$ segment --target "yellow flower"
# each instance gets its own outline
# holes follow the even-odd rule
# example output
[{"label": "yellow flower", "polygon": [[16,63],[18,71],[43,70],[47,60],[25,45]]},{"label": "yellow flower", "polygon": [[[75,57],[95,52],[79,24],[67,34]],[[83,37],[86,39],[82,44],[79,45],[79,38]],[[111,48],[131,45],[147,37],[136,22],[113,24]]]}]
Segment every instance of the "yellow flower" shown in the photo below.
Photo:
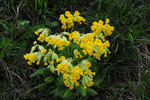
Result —
[{"label": "yellow flower", "polygon": [[99,25],[98,24],[95,20],[93,23],[93,27],[94,25],[95,27]]},{"label": "yellow flower", "polygon": [[63,58],[64,60],[66,57],[65,56],[61,56],[60,58],[61,62]]},{"label": "yellow flower", "polygon": [[71,28],[72,27],[69,23],[68,26],[68,28]]},{"label": "yellow flower", "polygon": [[80,14],[79,11],[75,11],[74,15],[77,16],[81,15]]},{"label": "yellow flower", "polygon": [[46,37],[45,40],[47,43],[49,41],[49,37]]},{"label": "yellow flower", "polygon": [[42,33],[41,35],[40,33],[40,38],[44,38],[44,33]]},{"label": "yellow flower", "polygon": [[66,72],[64,75],[63,73],[63,78],[66,79],[67,79],[68,75]]},{"label": "yellow flower", "polygon": [[45,49],[41,50],[41,53],[45,54],[47,51],[48,50]]},{"label": "yellow flower", "polygon": [[82,50],[82,52],[86,55],[87,55],[87,51],[86,50]]},{"label": "yellow flower", "polygon": [[47,66],[49,64],[46,62],[44,62],[44,65]]},{"label": "yellow flower", "polygon": [[35,34],[38,35],[40,33],[37,31],[35,31]]},{"label": "yellow flower", "polygon": [[55,42],[54,40],[49,40],[49,42],[52,46]]},{"label": "yellow flower", "polygon": [[83,71],[84,70],[80,69],[78,71],[81,76],[83,76]]},{"label": "yellow flower", "polygon": [[84,72],[84,75],[91,73],[91,70],[88,69],[88,70]]},{"label": "yellow flower", "polygon": [[71,14],[70,13],[67,17],[71,19],[73,19],[73,15]]},{"label": "yellow flower", "polygon": [[95,72],[92,73],[95,77],[96,73]]},{"label": "yellow flower", "polygon": [[54,64],[54,61],[50,61],[50,63]]},{"label": "yellow flower", "polygon": [[73,18],[75,22],[77,22],[77,18],[75,17]]},{"label": "yellow flower", "polygon": [[65,18],[64,14],[61,14],[59,18],[61,20]]},{"label": "yellow flower", "polygon": [[80,78],[80,75],[79,74],[75,74],[76,81],[77,80],[81,79]]},{"label": "yellow flower", "polygon": [[58,57],[56,60],[57,63],[61,61]]},{"label": "yellow flower", "polygon": [[76,78],[74,77],[73,78],[72,76],[71,81],[73,84],[76,80]]},{"label": "yellow flower", "polygon": [[76,86],[79,86],[80,84],[78,82],[74,85]]},{"label": "yellow flower", "polygon": [[80,58],[82,58],[82,55],[80,55]]},{"label": "yellow flower", "polygon": [[74,66],[73,70],[74,72],[78,72],[78,69],[80,69],[76,66]]},{"label": "yellow flower", "polygon": [[102,41],[99,39],[97,39],[93,42],[97,45],[101,45]]},{"label": "yellow flower", "polygon": [[66,25],[61,25],[63,26],[60,28],[65,29],[67,28]]},{"label": "yellow flower", "polygon": [[65,14],[65,16],[69,16],[70,15],[70,11],[66,11]]},{"label": "yellow flower", "polygon": [[85,20],[87,19],[83,19],[83,22],[87,21]]},{"label": "yellow flower", "polygon": [[95,83],[91,81],[88,85],[89,88],[91,86]]},{"label": "yellow flower", "polygon": [[81,41],[80,48],[83,48],[84,47],[84,43],[82,42]]},{"label": "yellow flower", "polygon": [[26,54],[25,56],[24,54],[24,59],[27,60],[28,58],[28,54]]},{"label": "yellow flower", "polygon": [[107,54],[105,54],[104,57],[107,57]]},{"label": "yellow flower", "polygon": [[107,25],[109,23],[109,19],[107,18],[105,22]]},{"label": "yellow flower", "polygon": [[71,90],[75,88],[72,86],[68,89],[72,89]]},{"label": "yellow flower", "polygon": [[71,45],[70,44],[70,41],[65,41],[64,45],[67,46]]},{"label": "yellow flower", "polygon": [[38,61],[36,63],[38,66],[40,62]]},{"label": "yellow flower", "polygon": [[93,31],[97,28],[95,26],[91,26],[91,30]]},{"label": "yellow flower", "polygon": [[101,25],[103,25],[103,21],[101,20],[100,20],[97,22]]},{"label": "yellow flower", "polygon": [[66,80],[65,79],[64,84],[68,84],[68,81]]},{"label": "yellow flower", "polygon": [[26,62],[29,63],[27,64],[31,66],[32,64],[32,62],[31,61]]},{"label": "yellow flower", "polygon": [[85,89],[88,87],[85,85],[82,87]]},{"label": "yellow flower", "polygon": [[96,59],[100,60],[100,58],[99,54],[96,54]]},{"label": "yellow flower", "polygon": [[89,62],[87,62],[86,65],[87,68],[91,67],[91,63]]},{"label": "yellow flower", "polygon": [[31,54],[28,56],[28,60],[33,63],[35,62],[35,58],[33,54]]},{"label": "yellow flower", "polygon": [[103,26],[102,29],[104,33],[106,29],[106,26]]},{"label": "yellow flower", "polygon": [[71,21],[71,19],[69,17],[67,20],[67,23],[70,23]]},{"label": "yellow flower", "polygon": [[66,19],[62,19],[61,22],[62,24],[66,24]]},{"label": "yellow flower", "polygon": [[110,30],[113,31],[114,31],[114,27],[111,27]]},{"label": "yellow flower", "polygon": [[79,54],[78,50],[74,50],[74,55],[76,56],[80,55]]},{"label": "yellow flower", "polygon": [[60,51],[64,49],[66,47],[59,47],[58,50],[60,50]]}]

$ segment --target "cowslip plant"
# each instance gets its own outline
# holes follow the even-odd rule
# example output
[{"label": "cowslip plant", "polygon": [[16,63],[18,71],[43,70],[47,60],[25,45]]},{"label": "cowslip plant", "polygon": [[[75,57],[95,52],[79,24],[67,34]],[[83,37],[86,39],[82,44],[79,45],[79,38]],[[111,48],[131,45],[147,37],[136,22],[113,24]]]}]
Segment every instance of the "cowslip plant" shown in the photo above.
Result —
[{"label": "cowslip plant", "polygon": [[91,26],[91,32],[89,33],[80,33],[79,31],[75,31],[74,28],[75,24],[81,24],[85,22],[87,20],[82,17],[78,11],[76,11],[73,15],[68,11],[66,11],[65,14],[61,14],[59,18],[62,24],[61,28],[64,30],[63,32],[54,34],[54,35],[51,34],[49,29],[45,28],[42,28],[34,32],[38,36],[36,41],[33,42],[34,46],[31,49],[30,53],[25,54],[24,57],[28,64],[30,65],[35,64],[41,66],[43,65],[45,68],[49,69],[51,73],[55,75],[55,78],[62,77],[63,79],[63,83],[67,88],[72,90],[76,88],[76,87],[80,87],[84,89],[86,89],[94,85],[93,79],[96,74],[96,72],[92,71],[91,68],[97,66],[92,66],[93,61],[101,60],[101,57],[107,57],[107,56],[110,52],[109,50],[110,44],[108,40],[107,41],[105,37],[111,35],[113,30],[114,30],[114,27],[109,25],[109,19],[108,19],[104,22],[101,20],[93,22]]}]

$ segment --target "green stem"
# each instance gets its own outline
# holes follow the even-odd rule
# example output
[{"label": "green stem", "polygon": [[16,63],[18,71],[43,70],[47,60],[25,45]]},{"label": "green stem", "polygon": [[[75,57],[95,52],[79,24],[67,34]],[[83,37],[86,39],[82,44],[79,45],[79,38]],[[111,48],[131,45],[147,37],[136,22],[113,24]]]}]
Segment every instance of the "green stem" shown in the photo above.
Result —
[{"label": "green stem", "polygon": [[71,30],[71,34],[74,28],[74,25]]}]

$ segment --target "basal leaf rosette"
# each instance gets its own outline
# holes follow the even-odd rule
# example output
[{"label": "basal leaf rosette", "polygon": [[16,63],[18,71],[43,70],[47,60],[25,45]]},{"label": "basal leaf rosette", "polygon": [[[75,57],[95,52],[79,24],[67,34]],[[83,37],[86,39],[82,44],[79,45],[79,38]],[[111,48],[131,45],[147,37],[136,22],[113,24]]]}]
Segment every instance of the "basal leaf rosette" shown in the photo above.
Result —
[{"label": "basal leaf rosette", "polygon": [[45,28],[42,28],[34,32],[38,36],[37,39],[39,41],[35,41],[33,42],[34,46],[31,49],[30,53],[27,53],[24,57],[28,64],[31,65],[35,63],[37,65],[42,65],[42,64],[49,69],[53,74],[57,74],[59,76],[57,77],[63,76],[64,84],[64,85],[70,89],[74,89],[76,87],[81,86],[85,89],[88,87],[92,86],[94,84],[93,79],[96,74],[96,72],[91,71],[91,67],[95,67],[96,66],[92,66],[92,62],[88,59],[100,60],[102,56],[103,57],[107,57],[107,56],[110,52],[109,50],[110,44],[108,40],[107,41],[105,37],[111,35],[113,30],[114,30],[114,27],[109,25],[109,19],[106,19],[105,24],[101,19],[97,22],[93,22],[92,26],[91,27],[92,32],[84,34],[77,31],[66,32],[65,30],[68,28],[74,27],[75,22],[82,24],[82,22],[85,22],[85,20],[82,16],[81,17],[79,12],[77,10],[73,15],[68,11],[66,11],[65,15],[61,13],[60,18],[59,18],[62,24],[61,28],[65,31],[58,34],[51,35],[49,29]]}]

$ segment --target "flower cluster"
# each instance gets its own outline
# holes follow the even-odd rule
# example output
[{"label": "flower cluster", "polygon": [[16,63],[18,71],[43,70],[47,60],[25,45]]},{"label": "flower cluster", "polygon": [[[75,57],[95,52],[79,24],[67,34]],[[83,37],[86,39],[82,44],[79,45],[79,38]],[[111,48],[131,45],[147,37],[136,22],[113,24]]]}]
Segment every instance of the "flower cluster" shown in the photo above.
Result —
[{"label": "flower cluster", "polygon": [[65,15],[63,14],[61,14],[59,18],[62,24],[63,24],[61,28],[63,29],[72,28],[70,27],[74,26],[74,22],[79,22],[77,23],[83,24],[81,23],[86,21],[85,20],[83,17],[79,16],[81,14],[77,11],[76,10],[73,16],[69,11],[66,11]]},{"label": "flower cluster", "polygon": [[[102,56],[107,57],[108,53],[110,53],[109,49],[110,45],[109,41],[105,39],[105,37],[111,35],[111,34],[114,29],[114,27],[109,25],[109,19],[106,19],[105,24],[106,25],[103,25],[103,21],[101,20],[97,22],[93,22],[93,24],[91,27],[92,32],[90,33],[84,34],[77,31],[69,32],[65,32],[65,31],[59,34],[52,35],[48,34],[51,32],[48,29],[42,28],[37,31],[34,33],[38,36],[37,40],[43,43],[43,42],[47,44],[47,47],[41,45],[37,43],[37,41],[33,42],[34,46],[31,49],[30,53],[27,53],[24,57],[28,64],[31,65],[34,63],[37,65],[43,64],[45,66],[53,73],[57,74],[59,76],[63,76],[64,81],[64,85],[70,89],[74,89],[76,87],[80,85],[84,87],[86,90],[86,88],[91,86],[94,84],[93,79],[96,73],[91,70],[92,65],[92,61],[91,63],[88,58],[95,58],[99,60],[100,60]],[[78,22],[81,24],[86,21],[83,17],[79,16],[81,14],[77,11],[76,10],[73,16],[69,11],[66,11],[65,15],[61,14],[59,19],[63,25],[62,24],[62,29],[70,28],[74,26],[74,22]]]},{"label": "flower cluster", "polygon": [[[105,24],[104,23],[102,20],[99,20],[97,23],[96,21],[92,23],[94,24],[91,26],[91,29],[95,35],[99,35],[98,34],[103,32],[105,36],[109,36],[113,33],[111,32],[114,31],[114,27],[109,25],[109,19],[106,19]],[[104,35],[102,34],[101,34],[102,36]]]}]

